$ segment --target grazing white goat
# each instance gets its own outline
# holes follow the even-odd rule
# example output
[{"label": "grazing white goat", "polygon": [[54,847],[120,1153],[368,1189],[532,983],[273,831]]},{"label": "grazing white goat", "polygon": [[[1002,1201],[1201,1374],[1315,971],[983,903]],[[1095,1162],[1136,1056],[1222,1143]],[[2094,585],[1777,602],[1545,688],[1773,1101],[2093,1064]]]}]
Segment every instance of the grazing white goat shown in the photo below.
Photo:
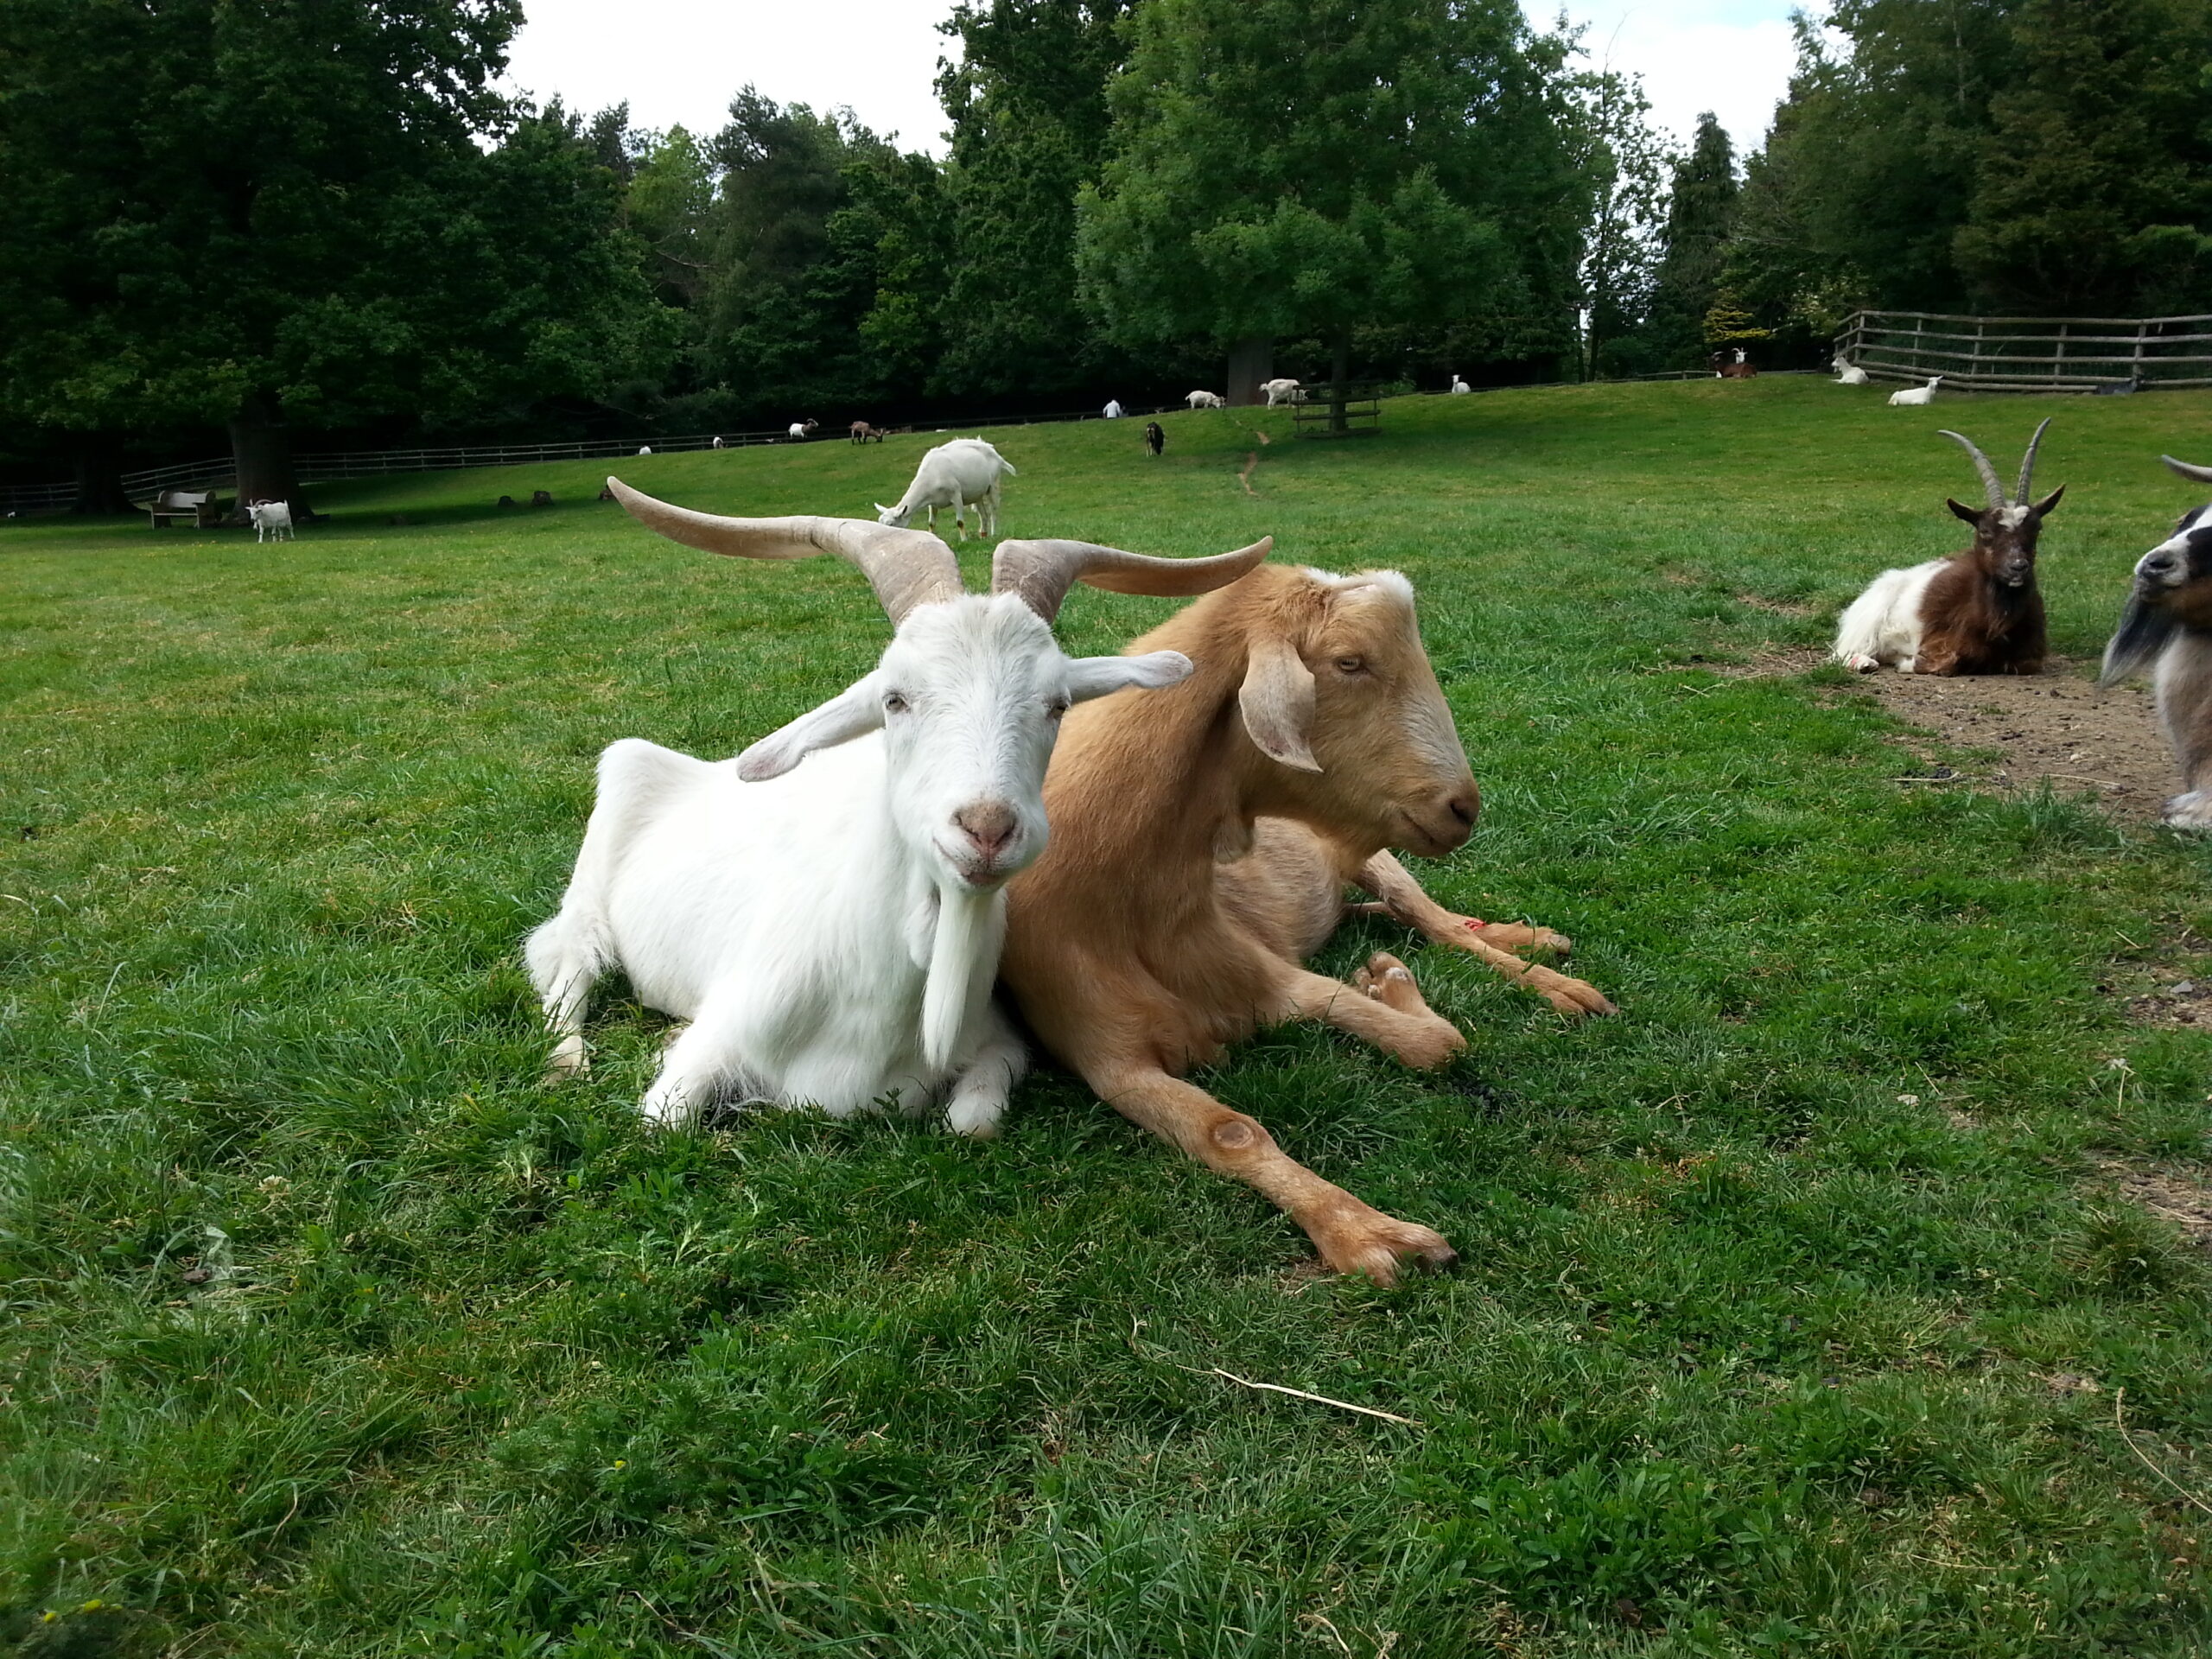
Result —
[{"label": "grazing white goat", "polygon": [[[2183,516],[2171,536],[2137,562],[2129,600],[2105,653],[2100,685],[2108,685],[2145,664],[2154,662],[2153,680],[2158,719],[2181,772],[2184,792],[2164,801],[2160,819],[2171,828],[2196,831],[2212,830],[2212,505],[2196,507]],[[2166,457],[2164,464],[2181,476],[2200,483],[2212,482],[2212,469]]]},{"label": "grazing white goat", "polygon": [[792,441],[803,441],[818,428],[818,422],[810,419],[802,423],[796,422],[790,424],[787,429],[787,437]]},{"label": "grazing white goat", "polygon": [[1299,381],[1292,378],[1280,378],[1262,383],[1259,389],[1266,394],[1268,406],[1272,407],[1284,404],[1299,404],[1306,401],[1306,394]]},{"label": "grazing white goat", "polygon": [[1868,376],[1864,369],[1853,365],[1844,356],[1838,354],[1832,360],[1832,367],[1836,375],[1836,384],[1846,385],[1863,385],[1868,384]]},{"label": "grazing white goat", "polygon": [[1185,403],[1191,410],[1226,408],[1225,399],[1219,394],[1202,390],[1195,390],[1186,394]]},{"label": "grazing white goat", "polygon": [[270,540],[296,539],[292,515],[288,502],[279,500],[249,503],[245,509],[257,531],[257,543]]},{"label": "grazing white goat", "polygon": [[654,453],[650,446],[641,446],[636,453],[639,456],[650,456]]},{"label": "grazing white goat", "polygon": [[896,505],[875,505],[880,524],[904,528],[911,525],[916,513],[926,511],[928,529],[934,532],[936,511],[950,507],[963,540],[966,538],[965,512],[970,505],[977,509],[978,533],[987,537],[996,534],[1001,477],[1019,475],[988,442],[979,439],[955,439],[925,452],[906,491]]},{"label": "grazing white goat", "polygon": [[1929,378],[1925,386],[1900,390],[1891,394],[1887,401],[1890,406],[1914,407],[1929,405],[1933,401],[1942,375]]},{"label": "grazing white goat", "polygon": [[1452,395],[1471,394],[1471,387],[1455,371],[1450,390]]},{"label": "grazing white goat", "polygon": [[609,487],[640,521],[683,543],[731,556],[784,560],[834,551],[865,572],[896,627],[874,671],[730,761],[706,762],[633,738],[613,744],[600,759],[598,798],[560,912],[530,936],[524,953],[556,1043],[553,1074],[585,1069],[582,1019],[593,982],[618,967],[645,1004],[690,1022],[671,1043],[640,1109],[657,1123],[682,1124],[718,1096],[817,1107],[839,1118],[888,1101],[913,1112],[945,1098],[951,1128],[990,1135],[1027,1062],[1023,1046],[989,998],[1005,926],[1004,882],[1041,854],[1047,836],[1041,785],[1069,704],[1128,688],[1170,686],[1192,671],[1180,652],[1068,659],[1049,626],[1071,582],[1155,595],[1198,594],[1235,580],[1265,557],[1268,543],[1211,559],[1168,561],[1071,541],[1007,542],[995,551],[991,594],[965,594],[950,549],[923,532],[824,518],[726,518],[673,507],[609,480]]}]

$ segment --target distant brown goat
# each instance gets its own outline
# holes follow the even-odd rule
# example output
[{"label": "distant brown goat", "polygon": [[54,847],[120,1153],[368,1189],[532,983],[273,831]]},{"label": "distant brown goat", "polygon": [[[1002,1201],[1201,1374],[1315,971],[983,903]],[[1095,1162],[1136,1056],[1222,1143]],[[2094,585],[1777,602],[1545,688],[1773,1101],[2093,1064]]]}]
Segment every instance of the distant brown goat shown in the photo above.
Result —
[{"label": "distant brown goat", "polygon": [[1966,448],[1983,480],[1988,505],[1980,511],[1948,499],[1948,509],[1975,528],[1973,545],[1952,557],[1882,573],[1843,613],[1832,656],[1857,671],[1868,672],[1891,663],[1902,672],[1937,675],[2028,674],[2040,673],[2047,651],[2046,613],[2036,583],[2035,563],[2041,522],[2058,505],[2064,486],[2033,504],[2028,500],[2037,449],[2050,420],[2045,419],[2032,435],[2023,461],[2015,501],[2009,501],[1992,463],[1971,441],[1954,431],[1940,432]]},{"label": "distant brown goat", "polygon": [[[2161,820],[2175,829],[2212,830],[2212,505],[2195,508],[2182,517],[2172,534],[2137,562],[2130,598],[2105,653],[2101,684],[2110,684],[2140,666],[2155,662],[2154,682],[2158,716],[2182,774],[2185,792],[2164,801]],[[2198,482],[2212,482],[2212,469],[2162,457],[2165,465],[2179,475]]]},{"label": "distant brown goat", "polygon": [[1180,649],[1198,665],[1189,679],[1146,702],[1115,696],[1070,710],[1044,788],[1053,836],[1040,861],[1012,883],[1001,976],[1039,1039],[1113,1108],[1217,1171],[1254,1185],[1306,1229],[1328,1267],[1390,1283],[1407,1258],[1441,1266],[1454,1254],[1437,1231],[1387,1216],[1295,1162],[1254,1118],[1231,1109],[1180,1077],[1263,1024],[1315,1019],[1375,1044],[1417,1068],[1444,1065],[1465,1046],[1459,1030],[1431,1010],[1402,962],[1376,952],[1348,985],[1302,966],[1346,913],[1343,887],[1352,880],[1429,938],[1468,951],[1568,1013],[1609,1012],[1611,1006],[1592,986],[1519,961],[1510,950],[1568,944],[1547,930],[1483,924],[1437,906],[1384,849],[1394,845],[1439,857],[1464,842],[1481,798],[1419,635],[1409,582],[1393,571],[1352,575],[1266,564],[1180,613],[1128,650]]},{"label": "distant brown goat", "polygon": [[1147,450],[1151,456],[1157,457],[1163,452],[1165,439],[1164,430],[1157,421],[1149,421],[1144,428],[1144,439]]},{"label": "distant brown goat", "polygon": [[1710,355],[1709,363],[1717,377],[1726,378],[1753,378],[1758,372],[1756,367],[1749,362],[1747,354],[1742,348],[1737,348],[1732,353],[1717,351]]},{"label": "distant brown goat", "polygon": [[849,440],[852,443],[860,444],[873,440],[880,443],[887,435],[883,429],[874,428],[868,423],[863,420],[857,420],[851,423],[849,430]]}]

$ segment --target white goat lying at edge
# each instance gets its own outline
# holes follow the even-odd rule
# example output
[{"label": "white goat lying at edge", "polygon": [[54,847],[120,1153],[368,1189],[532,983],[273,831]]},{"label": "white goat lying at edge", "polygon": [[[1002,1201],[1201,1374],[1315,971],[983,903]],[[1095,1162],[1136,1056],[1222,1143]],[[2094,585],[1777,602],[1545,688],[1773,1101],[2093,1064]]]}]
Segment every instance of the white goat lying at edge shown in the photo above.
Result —
[{"label": "white goat lying at edge", "polygon": [[1924,386],[1901,390],[1892,393],[1886,401],[1890,406],[1925,406],[1933,403],[1942,376],[1929,378]]},{"label": "white goat lying at edge", "polygon": [[950,507],[961,537],[966,539],[965,511],[969,505],[976,508],[979,534],[986,537],[996,535],[1001,476],[1019,476],[1013,466],[1003,459],[988,442],[979,439],[955,439],[925,452],[905,494],[894,506],[875,504],[879,524],[902,528],[911,526],[915,514],[926,510],[928,529],[933,533],[937,510]]},{"label": "white goat lying at edge", "polygon": [[784,560],[835,551],[862,569],[896,626],[876,669],[843,692],[726,762],[704,762],[636,739],[615,742],[601,757],[598,798],[560,912],[529,937],[525,957],[556,1040],[554,1075],[585,1070],[582,1014],[594,981],[620,967],[642,1002],[691,1023],[675,1038],[640,1108],[655,1122],[680,1125],[721,1096],[819,1108],[839,1118],[888,1102],[916,1113],[944,1098],[951,1128],[973,1136],[994,1134],[1027,1052],[990,996],[1005,925],[1004,881],[1035,860],[1046,842],[1041,783],[1067,706],[1126,688],[1169,686],[1192,671],[1181,653],[1068,659],[1049,626],[1073,581],[1128,594],[1192,595],[1235,581],[1265,557],[1269,543],[1211,559],[1161,560],[1074,541],[1004,542],[995,553],[991,595],[964,594],[950,549],[928,534],[845,519],[728,519],[670,506],[609,479],[608,487],[640,521],[684,543],[733,556]]},{"label": "white goat lying at edge", "polygon": [[1845,356],[1839,354],[1833,358],[1831,365],[1836,376],[1836,384],[1846,385],[1866,385],[1869,378],[1865,369],[1852,364]]}]

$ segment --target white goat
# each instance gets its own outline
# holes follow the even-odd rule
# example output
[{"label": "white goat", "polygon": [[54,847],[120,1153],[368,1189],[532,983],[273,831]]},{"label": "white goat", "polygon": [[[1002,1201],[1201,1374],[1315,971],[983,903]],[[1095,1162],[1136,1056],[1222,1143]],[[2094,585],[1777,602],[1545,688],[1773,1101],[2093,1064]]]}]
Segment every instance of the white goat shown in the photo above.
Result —
[{"label": "white goat", "polygon": [[245,508],[257,531],[257,543],[270,540],[296,539],[293,519],[288,501],[249,502]]},{"label": "white goat", "polygon": [[1887,401],[1890,406],[1924,406],[1933,403],[1937,386],[1943,376],[1931,377],[1924,386],[1900,390],[1891,394]]},{"label": "white goat", "polygon": [[969,505],[977,508],[978,533],[987,537],[996,534],[1001,476],[1019,476],[1014,467],[1000,455],[992,444],[981,439],[955,439],[925,452],[906,491],[896,505],[875,505],[880,524],[902,528],[911,526],[915,513],[926,510],[928,528],[933,533],[937,510],[950,507],[963,540],[966,539],[965,512]]},{"label": "white goat", "polygon": [[1298,380],[1291,378],[1275,378],[1261,384],[1260,390],[1266,394],[1268,406],[1272,407],[1284,404],[1299,404],[1306,401],[1306,394]]},{"label": "white goat", "polygon": [[796,422],[790,424],[787,429],[788,439],[791,441],[803,441],[818,428],[818,421],[810,419],[803,423]]},{"label": "white goat", "polygon": [[593,982],[620,967],[643,1002],[690,1023],[672,1040],[640,1109],[657,1123],[682,1124],[717,1096],[819,1108],[839,1118],[887,1102],[914,1112],[945,1098],[950,1127],[969,1135],[993,1134],[1027,1053],[990,997],[1005,923],[1004,881],[1036,859],[1046,842],[1042,781],[1067,706],[1127,688],[1169,686],[1192,671],[1181,653],[1068,659],[1049,626],[1073,581],[1121,592],[1185,596],[1231,582],[1264,559],[1269,543],[1206,560],[1161,560],[1074,541],[1006,542],[995,553],[991,595],[965,594],[950,549],[923,532],[823,518],[728,519],[677,508],[608,480],[632,514],[675,540],[732,556],[784,560],[835,551],[863,569],[896,626],[876,668],[846,690],[728,760],[710,764],[632,738],[601,754],[597,801],[560,912],[530,936],[524,955],[556,1042],[553,1075],[586,1069],[582,1019]]},{"label": "white goat", "polygon": [[640,457],[651,455],[654,453],[649,445],[640,447],[636,453]]},{"label": "white goat", "polygon": [[1208,391],[1196,390],[1186,394],[1185,403],[1191,410],[1226,408],[1225,399],[1220,395]]},{"label": "white goat", "polygon": [[1456,395],[1471,393],[1472,388],[1455,371],[1450,390],[1451,393]]},{"label": "white goat", "polygon": [[1832,367],[1836,375],[1836,383],[1844,385],[1863,385],[1868,384],[1868,376],[1864,369],[1853,365],[1844,356],[1838,354],[1832,360]]}]

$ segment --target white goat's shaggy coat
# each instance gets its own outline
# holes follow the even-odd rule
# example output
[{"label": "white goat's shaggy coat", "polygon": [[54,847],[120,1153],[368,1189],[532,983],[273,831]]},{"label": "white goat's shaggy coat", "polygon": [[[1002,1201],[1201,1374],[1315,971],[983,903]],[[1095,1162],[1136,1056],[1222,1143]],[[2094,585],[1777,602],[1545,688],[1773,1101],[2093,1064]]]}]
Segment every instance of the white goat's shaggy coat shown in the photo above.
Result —
[{"label": "white goat's shaggy coat", "polygon": [[978,439],[955,439],[925,452],[905,494],[894,506],[875,504],[879,523],[904,528],[911,526],[917,513],[926,512],[928,529],[934,533],[936,512],[949,507],[963,539],[966,537],[965,511],[972,505],[976,511],[979,534],[987,537],[996,535],[1001,478],[1019,475],[988,441]]},{"label": "white goat's shaggy coat", "polygon": [[[683,1124],[716,1097],[816,1106],[839,1118],[884,1103],[917,1113],[943,1100],[954,1130],[990,1135],[1027,1064],[1022,1045],[989,1001],[1006,919],[1002,881],[1041,853],[1046,837],[1041,786],[1064,707],[1125,687],[1173,684],[1191,671],[1180,654],[1069,660],[1022,599],[1004,593],[925,605],[909,613],[873,674],[733,760],[706,762],[635,739],[614,743],[601,758],[598,798],[560,912],[529,938],[525,957],[557,1039],[555,1071],[582,1069],[582,1017],[592,983],[609,968],[621,968],[645,1004],[691,1022],[673,1041],[640,1109],[658,1123]],[[970,802],[1007,808],[1001,855],[978,867],[952,826]]]},{"label": "white goat's shaggy coat", "polygon": [[1929,583],[1950,561],[1940,558],[1911,567],[1889,569],[1879,574],[1842,613],[1831,656],[1857,671],[1867,672],[1890,664],[1904,673],[1913,673],[1923,632],[1923,605]]}]

